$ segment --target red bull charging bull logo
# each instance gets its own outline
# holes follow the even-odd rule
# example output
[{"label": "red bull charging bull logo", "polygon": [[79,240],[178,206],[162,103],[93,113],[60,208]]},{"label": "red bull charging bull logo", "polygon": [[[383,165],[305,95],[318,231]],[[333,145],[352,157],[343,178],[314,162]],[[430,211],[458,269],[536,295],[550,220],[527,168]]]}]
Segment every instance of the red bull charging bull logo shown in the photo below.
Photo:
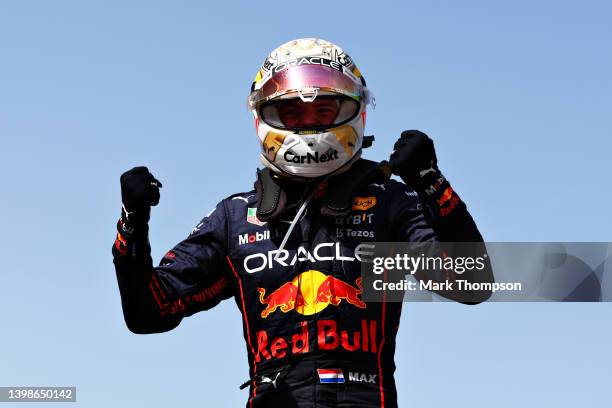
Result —
[{"label": "red bull charging bull logo", "polygon": [[453,191],[452,187],[449,187],[445,189],[442,195],[438,200],[438,205],[441,206],[452,198],[453,192]]},{"label": "red bull charging bull logo", "polygon": [[127,248],[127,243],[124,237],[118,231],[115,242],[115,247],[119,253],[123,256],[127,255],[128,246]]},{"label": "red bull charging bull logo", "polygon": [[291,281],[286,283],[266,296],[266,291],[262,288],[258,288],[260,302],[265,305],[265,309],[261,312],[261,317],[266,318],[278,309],[284,313],[294,310],[303,315],[311,315],[321,311],[329,305],[338,306],[343,300],[352,305],[359,308],[366,308],[366,304],[359,298],[362,292],[362,284],[361,277],[355,281],[355,287],[342,280],[315,270],[309,270],[299,275]]}]

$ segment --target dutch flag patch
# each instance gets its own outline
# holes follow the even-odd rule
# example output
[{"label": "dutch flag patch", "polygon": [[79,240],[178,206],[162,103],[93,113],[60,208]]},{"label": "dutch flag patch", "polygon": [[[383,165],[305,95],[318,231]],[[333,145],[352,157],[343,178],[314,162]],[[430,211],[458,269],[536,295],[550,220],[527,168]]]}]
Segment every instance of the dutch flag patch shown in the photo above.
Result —
[{"label": "dutch flag patch", "polygon": [[340,369],[317,369],[318,375],[319,375],[320,383],[344,383],[345,381],[342,370]]}]

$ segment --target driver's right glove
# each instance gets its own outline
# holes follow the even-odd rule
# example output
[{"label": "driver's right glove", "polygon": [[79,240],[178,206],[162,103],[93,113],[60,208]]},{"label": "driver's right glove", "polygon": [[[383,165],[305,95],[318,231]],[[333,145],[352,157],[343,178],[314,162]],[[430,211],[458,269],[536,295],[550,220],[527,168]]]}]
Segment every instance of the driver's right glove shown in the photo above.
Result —
[{"label": "driver's right glove", "polygon": [[125,238],[131,238],[137,234],[146,233],[150,214],[150,207],[158,204],[160,199],[160,192],[159,190],[162,186],[161,182],[154,177],[145,166],[132,168],[132,169],[122,174],[120,178],[122,202],[122,213],[118,225],[118,230]]}]

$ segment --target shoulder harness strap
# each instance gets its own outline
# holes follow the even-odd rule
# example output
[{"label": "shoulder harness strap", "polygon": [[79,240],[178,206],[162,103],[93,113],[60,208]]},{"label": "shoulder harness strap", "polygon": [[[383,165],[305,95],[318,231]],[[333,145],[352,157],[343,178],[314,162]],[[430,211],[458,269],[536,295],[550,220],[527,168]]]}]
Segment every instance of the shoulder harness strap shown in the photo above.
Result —
[{"label": "shoulder harness strap", "polygon": [[[349,170],[330,179],[322,200],[320,211],[322,215],[330,217],[344,216],[350,213],[355,194],[364,186],[377,181],[383,181],[389,178],[391,174],[388,162],[384,161],[378,163],[370,160],[360,159],[352,165]],[[285,210],[287,203],[287,194],[274,178],[270,169],[257,170],[257,178],[255,185],[258,203],[257,210],[257,219],[266,222],[278,217]]]},{"label": "shoulder harness strap", "polygon": [[259,220],[265,222],[275,218],[283,212],[287,203],[287,194],[275,180],[272,176],[270,168],[265,168],[262,170],[257,169],[257,179],[255,183],[255,188],[258,202],[256,215]]},{"label": "shoulder harness strap", "polygon": [[388,179],[391,174],[389,166],[387,162],[383,161],[379,163],[369,160],[361,159],[354,164],[350,170],[331,179],[324,196],[321,208],[321,214],[330,217],[344,216],[350,213],[352,206],[354,197],[362,187],[377,181],[382,181]]}]

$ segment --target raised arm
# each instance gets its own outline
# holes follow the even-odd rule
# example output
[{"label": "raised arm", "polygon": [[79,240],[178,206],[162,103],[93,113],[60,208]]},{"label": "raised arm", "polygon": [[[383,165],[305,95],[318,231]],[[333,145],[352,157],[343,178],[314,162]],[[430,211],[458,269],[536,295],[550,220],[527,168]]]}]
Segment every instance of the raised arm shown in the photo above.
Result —
[{"label": "raised arm", "polygon": [[[398,225],[397,239],[401,241],[413,242],[432,241],[460,243],[476,243],[472,245],[459,245],[446,256],[476,256],[484,254],[486,249],[483,243],[483,238],[465,204],[441,172],[438,167],[433,141],[425,133],[415,130],[403,132],[400,138],[396,143],[390,159],[390,165],[393,173],[399,175],[412,192],[406,191],[407,199],[398,202],[396,210]],[[459,277],[471,283],[487,283],[495,281],[489,261],[486,257],[484,270],[464,272],[460,276],[452,271],[445,271],[440,278],[444,280],[453,281]],[[491,293],[487,291],[459,293],[456,286],[453,291],[436,292],[448,298],[470,304],[482,302],[490,297]],[[421,280],[433,278],[421,274],[415,277]],[[412,201],[408,198],[413,194]]]},{"label": "raised arm", "polygon": [[225,211],[223,201],[195,227],[188,237],[165,254],[158,267],[154,267],[148,238],[150,207],[159,203],[159,189],[161,185],[145,167],[137,167],[123,174],[121,180],[123,205],[121,217],[117,225],[118,232],[112,250],[125,321],[131,331],[139,334],[165,332],[178,326],[182,318],[217,305],[220,301],[233,295],[232,279],[225,259],[226,236]]}]

